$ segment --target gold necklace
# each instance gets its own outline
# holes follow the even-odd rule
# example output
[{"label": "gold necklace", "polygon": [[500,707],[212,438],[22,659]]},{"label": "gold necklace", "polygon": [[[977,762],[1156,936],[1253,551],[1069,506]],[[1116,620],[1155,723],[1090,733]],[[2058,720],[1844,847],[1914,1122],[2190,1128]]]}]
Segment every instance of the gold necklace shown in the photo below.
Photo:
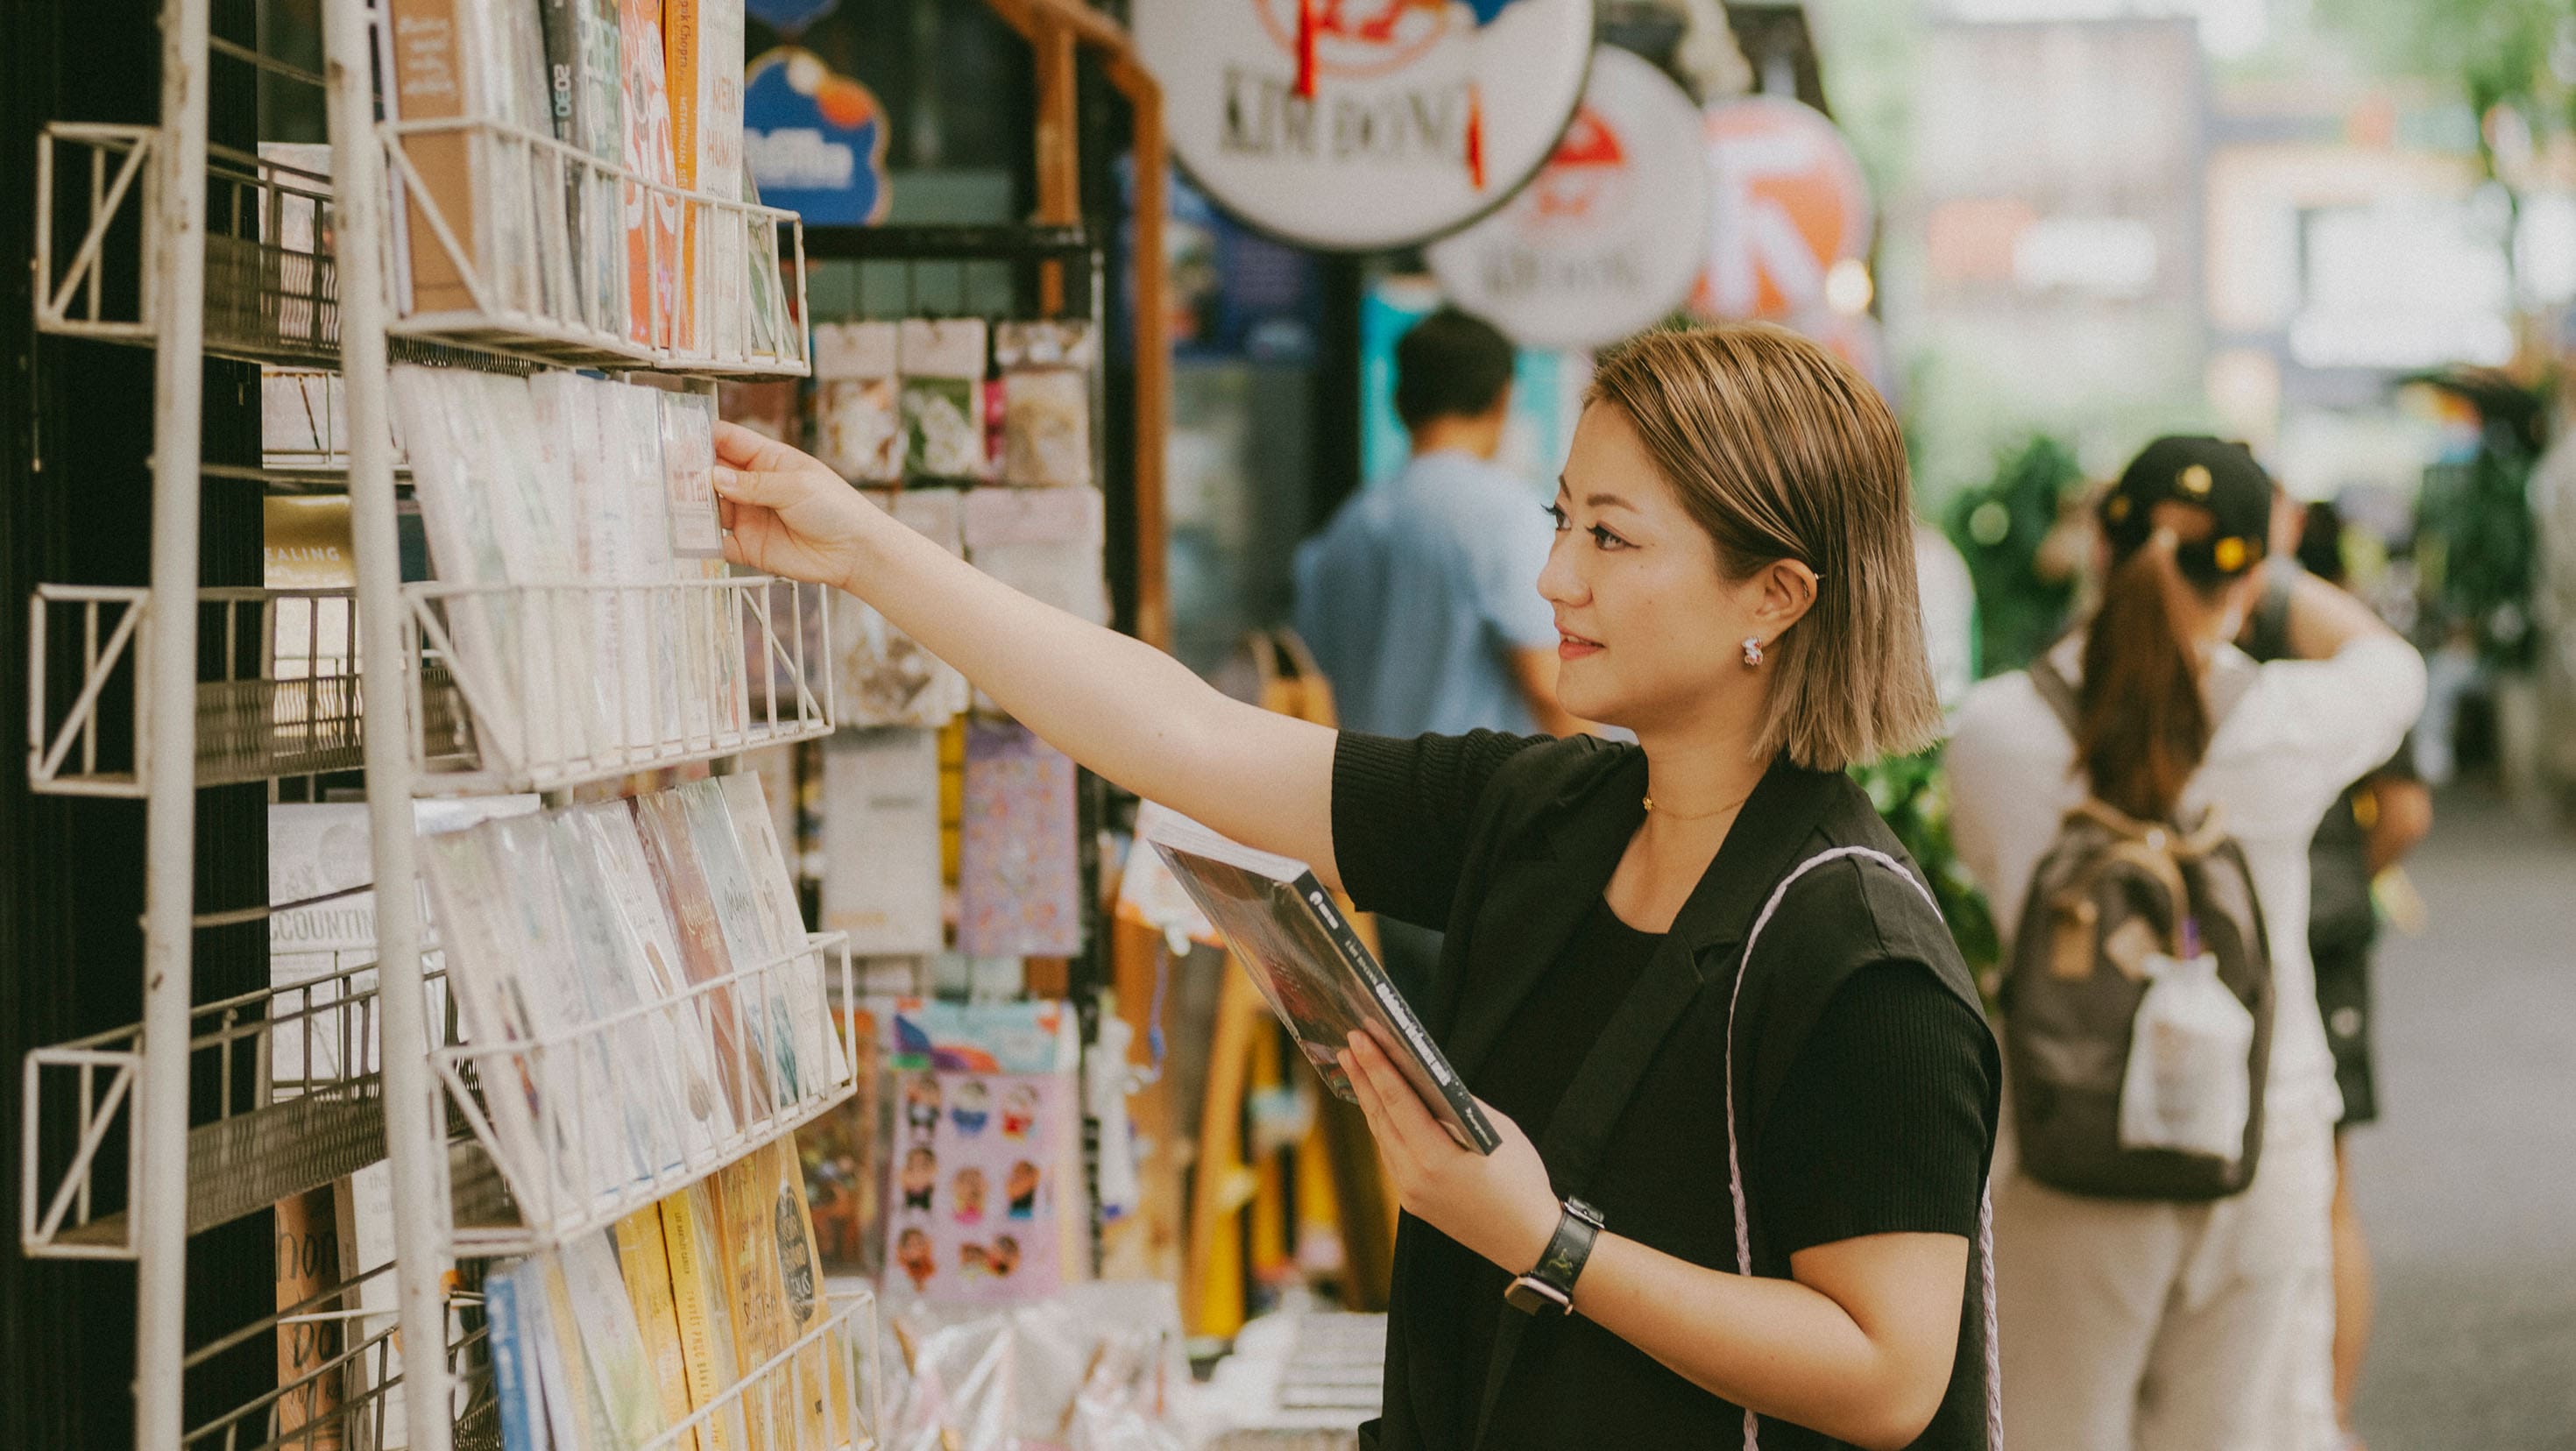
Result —
[{"label": "gold necklace", "polygon": [[[1712,811],[1695,815],[1679,815],[1668,810],[1664,813],[1668,819],[1683,822],[1694,822],[1707,820],[1741,809],[1752,793],[1746,795],[1735,802]],[[1645,811],[1651,815],[1657,808],[1649,794],[1642,799]]]}]

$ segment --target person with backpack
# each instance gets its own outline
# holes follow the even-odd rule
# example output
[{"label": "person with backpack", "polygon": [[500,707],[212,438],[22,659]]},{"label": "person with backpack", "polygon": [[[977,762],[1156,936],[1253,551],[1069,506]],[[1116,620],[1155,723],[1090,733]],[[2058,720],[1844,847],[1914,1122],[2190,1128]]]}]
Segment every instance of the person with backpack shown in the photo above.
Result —
[{"label": "person with backpack", "polygon": [[2423,703],[2426,673],[2418,655],[2356,600],[2312,578],[2292,586],[2287,627],[2294,659],[2258,665],[2233,645],[2262,588],[2273,485],[2244,446],[2204,437],[2163,437],[2142,450],[2098,508],[2112,569],[2095,616],[2026,671],[1985,681],[1970,695],[1947,753],[1956,846],[2010,936],[2000,994],[2011,1132],[1997,1166],[1996,1227],[2007,1441],[2048,1451],[2329,1451],[2338,1441],[2328,1366],[2332,1313],[2328,1227],[2339,1094],[2308,955],[2309,840],[2346,785],[2388,759]]},{"label": "person with backpack", "polygon": [[1645,333],[1600,358],[1551,510],[1554,544],[1535,586],[1551,606],[1567,708],[1635,731],[1636,744],[1473,731],[1397,738],[1334,730],[1230,700],[1166,655],[1022,596],[904,528],[810,458],[737,429],[719,429],[717,481],[732,562],[844,586],[965,674],[1034,731],[1102,776],[1254,847],[1298,859],[1365,909],[1446,931],[1419,1015],[1497,1131],[1490,1155],[1452,1141],[1370,1036],[1354,1035],[1341,1055],[1404,1211],[1394,1255],[1382,1418],[1360,1431],[1376,1451],[1722,1447],[1754,1451],[1995,1451],[1996,1385],[1985,1188],[2002,1087],[1998,1047],[1929,888],[1847,767],[1930,743],[1942,721],[1921,633],[1903,435],[1882,397],[1848,365],[1785,328],[1747,325]]}]

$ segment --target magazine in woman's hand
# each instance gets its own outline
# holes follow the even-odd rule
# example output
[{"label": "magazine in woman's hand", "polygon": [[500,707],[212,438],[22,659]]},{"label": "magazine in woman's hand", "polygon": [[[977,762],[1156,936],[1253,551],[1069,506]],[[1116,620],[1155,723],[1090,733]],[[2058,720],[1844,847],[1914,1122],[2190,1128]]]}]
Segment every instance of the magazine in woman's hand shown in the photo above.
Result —
[{"label": "magazine in woman's hand", "polygon": [[1175,814],[1154,828],[1150,842],[1209,920],[1222,932],[1264,996],[1334,1093],[1355,1102],[1355,1094],[1334,1058],[1356,1033],[1368,1030],[1410,1081],[1423,1103],[1461,1145],[1487,1154],[1500,1145],[1499,1137],[1469,1092],[1328,893],[1303,862],[1250,849]]}]

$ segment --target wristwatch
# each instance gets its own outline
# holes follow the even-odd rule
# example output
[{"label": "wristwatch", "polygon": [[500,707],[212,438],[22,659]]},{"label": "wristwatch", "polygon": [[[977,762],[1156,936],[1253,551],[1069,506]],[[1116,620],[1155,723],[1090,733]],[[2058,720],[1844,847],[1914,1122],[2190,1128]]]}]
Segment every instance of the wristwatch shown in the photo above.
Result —
[{"label": "wristwatch", "polygon": [[1537,1266],[1516,1278],[1507,1286],[1503,1296],[1511,1307],[1532,1315],[1562,1315],[1571,1312],[1574,1286],[1605,1223],[1600,1212],[1578,1198],[1564,1199],[1560,1221]]}]

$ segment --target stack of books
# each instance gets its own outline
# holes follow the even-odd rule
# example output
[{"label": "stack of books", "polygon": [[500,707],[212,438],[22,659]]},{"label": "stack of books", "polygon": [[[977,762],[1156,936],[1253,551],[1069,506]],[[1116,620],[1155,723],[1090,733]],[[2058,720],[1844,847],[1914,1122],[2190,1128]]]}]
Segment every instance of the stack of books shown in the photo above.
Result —
[{"label": "stack of books", "polygon": [[785,301],[775,231],[743,160],[744,9],[742,0],[394,0],[379,31],[387,117],[400,135],[393,232],[398,307],[446,332],[521,331],[543,340],[581,342],[634,354],[714,361],[801,357],[802,343]]},{"label": "stack of books", "polygon": [[649,1444],[687,1451],[861,1451],[875,1444],[875,1388],[866,1383],[864,1339],[874,1327],[856,1315],[843,1333],[826,1333],[835,1315],[826,1300],[805,1188],[793,1147],[781,1141],[596,1233],[576,1236],[558,1249],[490,1266],[483,1282],[500,1423],[506,1451],[638,1451]]}]

